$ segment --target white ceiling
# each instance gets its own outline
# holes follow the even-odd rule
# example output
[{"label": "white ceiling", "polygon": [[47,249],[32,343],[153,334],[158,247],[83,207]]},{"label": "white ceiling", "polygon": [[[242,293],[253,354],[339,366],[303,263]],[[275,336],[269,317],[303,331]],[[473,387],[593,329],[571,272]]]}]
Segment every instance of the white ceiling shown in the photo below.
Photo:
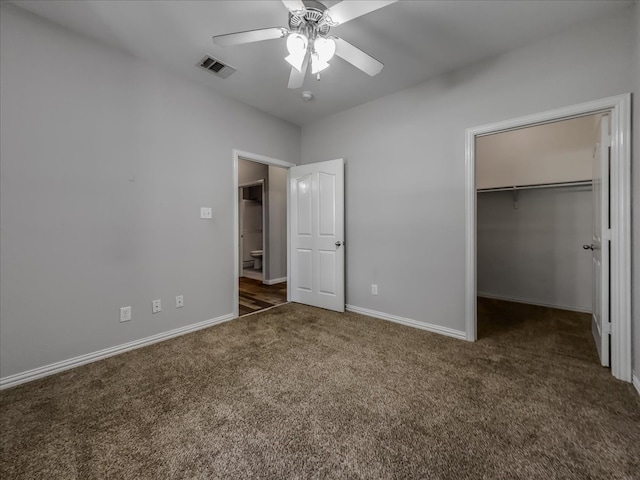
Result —
[{"label": "white ceiling", "polygon": [[[286,48],[284,39],[224,48],[213,45],[211,36],[273,26],[287,26],[288,11],[279,0],[238,1],[72,0],[14,0],[14,4],[64,26],[134,55],[295,124],[303,125],[318,119],[422,82],[428,79],[552,34],[595,17],[607,15],[633,4],[632,0],[548,0],[401,1],[332,29],[333,33],[356,45],[385,64],[383,71],[376,77],[370,77],[339,58],[334,59],[319,83],[308,72],[303,89],[290,91],[287,86],[290,69],[284,59]],[[239,70],[227,79],[220,79],[195,66],[206,53],[235,67]],[[303,102],[300,95],[303,90],[312,90],[316,98],[311,102]]]}]

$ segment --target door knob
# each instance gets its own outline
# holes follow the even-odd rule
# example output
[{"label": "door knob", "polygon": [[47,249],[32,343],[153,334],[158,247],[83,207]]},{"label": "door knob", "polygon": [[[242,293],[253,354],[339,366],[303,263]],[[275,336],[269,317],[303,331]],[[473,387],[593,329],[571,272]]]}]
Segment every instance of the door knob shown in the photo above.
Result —
[{"label": "door knob", "polygon": [[586,244],[582,246],[583,249],[588,250],[594,250],[594,246],[593,244],[589,245],[586,245]]},{"label": "door knob", "polygon": [[339,241],[336,241],[335,244],[336,247],[339,247],[343,244]]}]

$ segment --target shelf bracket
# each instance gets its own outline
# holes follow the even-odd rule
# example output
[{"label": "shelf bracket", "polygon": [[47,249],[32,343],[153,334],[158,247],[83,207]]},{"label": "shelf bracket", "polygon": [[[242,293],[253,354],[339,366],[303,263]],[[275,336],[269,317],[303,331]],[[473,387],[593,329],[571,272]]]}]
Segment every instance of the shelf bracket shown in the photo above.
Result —
[{"label": "shelf bracket", "polygon": [[514,205],[514,209],[519,209],[519,192],[517,188],[517,187],[514,186],[512,192]]}]

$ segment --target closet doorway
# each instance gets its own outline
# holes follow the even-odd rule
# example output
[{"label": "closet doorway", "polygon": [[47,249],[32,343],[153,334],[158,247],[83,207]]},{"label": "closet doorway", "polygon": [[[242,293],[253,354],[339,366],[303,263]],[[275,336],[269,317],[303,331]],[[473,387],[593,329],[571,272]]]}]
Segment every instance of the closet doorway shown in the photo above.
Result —
[{"label": "closet doorway", "polygon": [[235,195],[234,200],[236,249],[235,260],[234,315],[241,316],[257,312],[287,302],[288,256],[287,251],[288,229],[287,198],[289,163],[247,152],[234,151],[233,159]]},{"label": "closet doorway", "polygon": [[[594,252],[590,249],[594,230],[595,197],[592,166],[594,146],[599,143],[598,127],[601,122],[607,123],[608,114],[597,114],[483,136],[476,141],[478,338],[499,337],[520,347],[542,351],[546,348],[595,362],[597,352],[592,339],[591,323],[592,315],[602,323],[603,317],[595,312],[600,308],[608,312],[604,302],[594,302],[599,296]],[[609,364],[608,341],[600,359],[605,366]],[[600,340],[602,327],[597,323],[596,334]]]},{"label": "closet doorway", "polygon": [[585,355],[605,366],[611,365],[613,375],[629,382],[631,378],[630,336],[630,219],[628,215],[629,197],[629,96],[625,95],[547,113],[467,130],[467,331],[469,340],[488,339],[497,334],[543,353],[545,348],[565,350],[568,355]]}]

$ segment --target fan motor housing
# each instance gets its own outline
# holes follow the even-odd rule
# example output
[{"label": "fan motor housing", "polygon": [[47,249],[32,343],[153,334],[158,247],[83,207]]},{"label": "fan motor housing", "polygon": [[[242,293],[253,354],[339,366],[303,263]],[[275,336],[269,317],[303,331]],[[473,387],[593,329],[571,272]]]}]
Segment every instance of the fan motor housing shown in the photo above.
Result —
[{"label": "fan motor housing", "polygon": [[310,28],[319,34],[324,36],[328,33],[331,27],[329,18],[325,16],[324,12],[327,10],[327,7],[318,1],[314,0],[303,0],[306,9],[296,12],[290,12],[289,17],[289,26],[292,31],[299,31],[306,28]]}]

